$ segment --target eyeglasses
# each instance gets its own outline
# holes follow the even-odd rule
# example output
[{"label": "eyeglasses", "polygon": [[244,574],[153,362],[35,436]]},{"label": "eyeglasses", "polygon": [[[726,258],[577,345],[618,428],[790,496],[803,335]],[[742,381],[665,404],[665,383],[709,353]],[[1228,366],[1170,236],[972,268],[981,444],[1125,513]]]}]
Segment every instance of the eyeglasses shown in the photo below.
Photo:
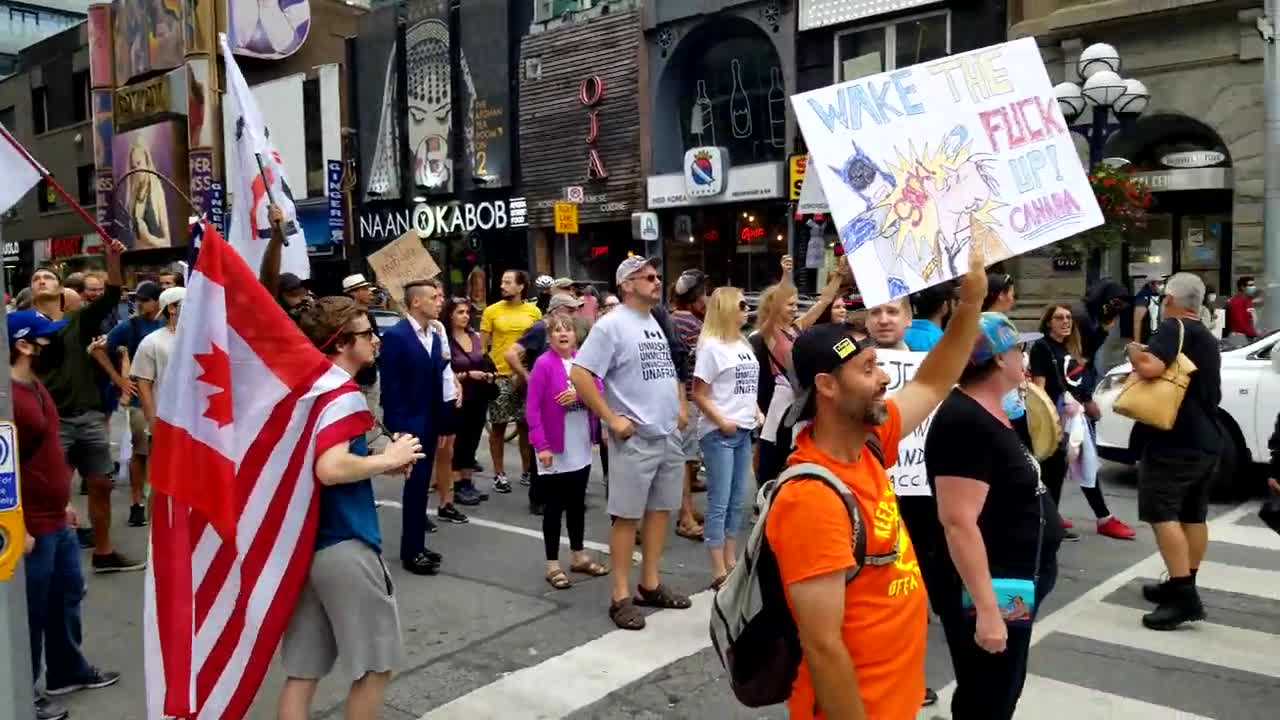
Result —
[{"label": "eyeglasses", "polygon": [[357,331],[350,333],[354,337],[363,337],[367,339],[371,339],[375,333],[372,327],[368,329],[363,331]]}]

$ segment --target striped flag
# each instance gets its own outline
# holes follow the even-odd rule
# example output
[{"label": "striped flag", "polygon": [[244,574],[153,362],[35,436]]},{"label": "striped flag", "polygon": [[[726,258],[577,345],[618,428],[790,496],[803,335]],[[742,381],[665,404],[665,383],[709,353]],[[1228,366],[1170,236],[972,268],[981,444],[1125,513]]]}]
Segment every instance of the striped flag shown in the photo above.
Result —
[{"label": "striped flag", "polygon": [[260,686],[305,580],[313,552],[318,502],[313,460],[322,452],[373,427],[372,415],[352,379],[313,347],[258,282],[252,271],[210,224],[204,224],[198,261],[191,273],[177,335],[158,398],[150,468],[154,503],[145,591],[144,630],[148,718],[243,719]]},{"label": "striped flag", "polygon": [[45,172],[20,143],[12,136],[4,125],[0,123],[0,213],[6,212],[20,201],[40,179]]}]

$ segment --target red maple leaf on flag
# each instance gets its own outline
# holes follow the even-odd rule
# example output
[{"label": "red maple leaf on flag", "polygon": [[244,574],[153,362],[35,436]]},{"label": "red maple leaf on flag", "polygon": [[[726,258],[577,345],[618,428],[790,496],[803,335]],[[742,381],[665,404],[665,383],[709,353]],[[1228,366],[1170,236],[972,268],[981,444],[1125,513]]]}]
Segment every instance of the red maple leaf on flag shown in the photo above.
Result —
[{"label": "red maple leaf on flag", "polygon": [[194,357],[203,372],[196,380],[215,388],[215,392],[207,396],[208,406],[204,413],[205,417],[218,424],[220,428],[230,425],[233,421],[230,358],[224,350],[215,344],[211,344],[209,353],[196,353]]}]

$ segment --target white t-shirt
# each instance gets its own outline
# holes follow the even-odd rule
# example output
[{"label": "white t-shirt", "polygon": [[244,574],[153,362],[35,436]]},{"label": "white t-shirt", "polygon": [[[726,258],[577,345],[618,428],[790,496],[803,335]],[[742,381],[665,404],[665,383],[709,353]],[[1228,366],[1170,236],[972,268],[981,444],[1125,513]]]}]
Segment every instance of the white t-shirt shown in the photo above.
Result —
[{"label": "white t-shirt", "polygon": [[[577,471],[590,465],[592,461],[589,412],[580,400],[565,411],[564,446],[562,453],[553,453],[551,466],[545,469],[544,474],[561,474]],[[563,359],[566,375],[570,372],[572,365],[571,359]]]},{"label": "white t-shirt", "polygon": [[445,367],[442,376],[443,389],[442,400],[447,403],[457,400],[457,388],[455,384],[455,375],[451,365],[451,353],[448,338],[443,324],[436,320],[429,321],[429,330],[424,329],[412,316],[407,316],[409,322],[420,342],[429,355],[432,351],[432,342],[429,333],[438,335]]},{"label": "white t-shirt", "polygon": [[[743,339],[728,342],[704,335],[699,343],[694,371],[694,377],[710,385],[710,400],[724,418],[742,429],[753,430],[756,424],[759,364],[749,344]],[[704,414],[699,421],[699,438],[719,429]]]},{"label": "white t-shirt", "polygon": [[151,381],[153,385],[153,394],[158,397],[166,368],[175,343],[176,334],[166,326],[145,336],[139,345],[132,362],[130,372],[132,378]]},{"label": "white t-shirt", "polygon": [[680,400],[683,390],[671,359],[670,348],[663,329],[650,313],[637,311],[624,304],[603,317],[594,325],[573,362],[602,380],[607,403],[614,412],[631,419],[640,438],[654,439],[676,433]]}]

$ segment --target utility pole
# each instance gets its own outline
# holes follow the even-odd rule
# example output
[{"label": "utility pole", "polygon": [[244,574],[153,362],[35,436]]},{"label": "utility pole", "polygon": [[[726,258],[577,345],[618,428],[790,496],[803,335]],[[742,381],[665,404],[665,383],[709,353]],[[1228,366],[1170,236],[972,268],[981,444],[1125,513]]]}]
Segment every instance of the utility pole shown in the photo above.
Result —
[{"label": "utility pole", "polygon": [[1264,70],[1264,91],[1265,103],[1264,126],[1264,244],[1263,248],[1265,289],[1265,301],[1263,305],[1263,331],[1280,328],[1280,48],[1276,41],[1276,24],[1280,17],[1280,0],[1266,0],[1264,16],[1258,19],[1257,26],[1265,43]]},{"label": "utility pole", "polygon": [[[25,572],[24,563],[20,559],[11,579],[0,582],[0,718],[12,718],[16,720],[32,720],[34,712],[33,686],[34,682],[31,671],[30,644],[27,619]],[[0,374],[0,420],[9,420],[13,417],[9,366],[4,364]],[[0,355],[8,356],[7,333],[0,333]],[[3,272],[0,272],[0,297],[4,294],[5,285]],[[14,537],[9,542],[23,543],[23,537]]]}]

